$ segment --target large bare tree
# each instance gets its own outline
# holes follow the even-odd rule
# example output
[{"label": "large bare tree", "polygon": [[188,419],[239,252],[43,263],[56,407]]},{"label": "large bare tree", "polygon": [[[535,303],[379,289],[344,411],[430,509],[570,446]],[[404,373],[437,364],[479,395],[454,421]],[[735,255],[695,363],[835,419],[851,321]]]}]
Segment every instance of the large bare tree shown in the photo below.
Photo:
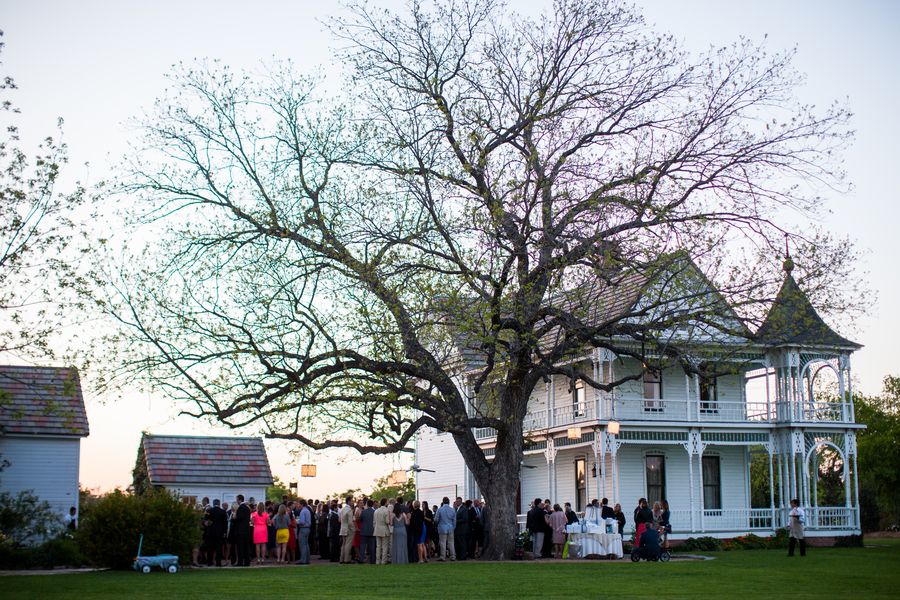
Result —
[{"label": "large bare tree", "polygon": [[[367,454],[408,450],[416,433],[427,427],[450,433],[492,510],[492,558],[511,557],[524,420],[531,391],[549,375],[565,375],[606,391],[620,384],[576,369],[568,359],[598,347],[654,363],[686,360],[692,341],[677,331],[736,343],[750,335],[743,320],[760,316],[759,303],[777,280],[776,259],[759,265],[756,254],[778,257],[785,233],[798,234],[821,204],[820,193],[841,187],[835,155],[847,138],[847,112],[838,105],[819,112],[795,104],[791,95],[799,80],[786,53],[770,55],[747,40],[695,57],[681,51],[671,37],[650,32],[634,9],[612,1],[559,1],[537,20],[518,16],[491,0],[429,4],[414,1],[402,15],[355,5],[332,23],[346,77],[343,87],[298,76],[284,64],[262,78],[237,74],[216,63],[187,66],[174,73],[172,91],[145,122],[146,138],[122,182],[129,209],[157,243],[140,247],[132,268],[117,276],[108,309],[125,324],[119,376],[143,376],[194,407],[191,413],[235,427],[257,426],[270,435],[316,448],[351,448]],[[846,265],[846,252],[815,236],[797,237],[808,286],[825,291]],[[488,459],[472,433],[477,426],[497,429],[496,451]],[[786,210],[795,229],[778,219]]]}]

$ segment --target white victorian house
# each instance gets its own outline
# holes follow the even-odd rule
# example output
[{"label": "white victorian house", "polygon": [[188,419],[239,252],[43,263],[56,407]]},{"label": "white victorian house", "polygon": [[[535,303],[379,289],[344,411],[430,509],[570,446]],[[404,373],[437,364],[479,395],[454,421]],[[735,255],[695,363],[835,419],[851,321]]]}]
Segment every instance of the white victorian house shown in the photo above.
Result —
[{"label": "white victorian house", "polygon": [[[608,497],[611,506],[619,502],[628,520],[626,535],[632,531],[632,512],[639,498],[669,501],[674,540],[700,536],[732,537],[750,532],[765,536],[785,525],[790,498],[798,498],[807,512],[807,536],[834,537],[860,533],[855,433],[864,426],[855,422],[850,376],[850,355],[861,346],[838,335],[821,319],[792,276],[793,262],[785,260],[784,282],[762,326],[754,335],[744,327],[745,339],[701,339],[692,345],[692,373],[677,365],[655,372],[646,370],[640,360],[595,348],[572,360],[582,371],[607,384],[631,373],[638,377],[606,393],[557,375],[531,394],[525,425],[525,455],[520,473],[519,512],[525,514],[533,497],[548,498],[581,511],[592,498]],[[416,439],[416,463],[423,468],[416,478],[419,498],[437,502],[444,496],[478,497],[478,489],[450,435],[423,431]],[[823,453],[835,453],[843,471],[841,501],[819,506],[818,469]],[[640,303],[645,287],[626,283],[597,297],[598,308],[610,311]],[[489,458],[496,444],[495,430],[482,428],[474,433]],[[475,362],[458,380],[461,390],[471,392],[470,375],[478,369]],[[837,397],[820,383],[826,373],[837,386]],[[756,496],[752,497],[751,463],[755,464]],[[477,401],[467,392],[473,410]]]}]

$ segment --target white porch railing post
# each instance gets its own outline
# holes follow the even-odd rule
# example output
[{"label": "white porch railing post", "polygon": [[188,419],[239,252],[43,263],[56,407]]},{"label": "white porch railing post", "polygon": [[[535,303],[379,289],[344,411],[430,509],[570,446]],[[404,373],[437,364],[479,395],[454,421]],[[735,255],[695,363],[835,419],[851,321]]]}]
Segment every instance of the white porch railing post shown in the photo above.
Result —
[{"label": "white porch railing post", "polygon": [[767,449],[768,451],[768,464],[769,476],[770,498],[771,515],[772,521],[771,523],[773,531],[776,528],[775,503],[774,498],[774,472],[773,465],[774,441],[770,432],[769,437],[769,441]]}]

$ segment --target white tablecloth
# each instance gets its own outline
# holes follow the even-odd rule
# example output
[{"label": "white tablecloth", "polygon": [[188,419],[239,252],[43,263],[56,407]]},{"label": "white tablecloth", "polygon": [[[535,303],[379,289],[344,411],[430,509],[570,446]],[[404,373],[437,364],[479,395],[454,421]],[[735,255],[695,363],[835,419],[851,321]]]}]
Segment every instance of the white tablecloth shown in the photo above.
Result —
[{"label": "white tablecloth", "polygon": [[569,533],[570,544],[580,544],[581,547],[580,556],[585,557],[592,554],[604,556],[609,555],[614,555],[618,558],[623,558],[623,551],[622,536],[618,534],[596,533]]}]

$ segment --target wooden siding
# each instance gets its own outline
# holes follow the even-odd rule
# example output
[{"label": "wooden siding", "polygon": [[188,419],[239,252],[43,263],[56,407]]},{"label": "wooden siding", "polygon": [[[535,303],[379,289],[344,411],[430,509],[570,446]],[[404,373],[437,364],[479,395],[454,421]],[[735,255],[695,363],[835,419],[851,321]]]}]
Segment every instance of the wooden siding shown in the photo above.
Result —
[{"label": "wooden siding", "polygon": [[75,506],[80,512],[79,499],[80,438],[57,438],[33,436],[22,437],[8,435],[0,437],[0,457],[10,463],[0,474],[0,490],[16,493],[25,490],[32,490],[41,500],[46,501],[62,516],[68,514],[70,506]]},{"label": "wooden siding", "polygon": [[447,496],[452,498],[465,495],[466,471],[463,459],[450,434],[438,432],[428,427],[420,431],[416,444],[416,462],[424,469],[431,469],[436,472],[423,471],[416,474],[417,497],[430,503],[435,502],[439,504],[442,497]]}]

